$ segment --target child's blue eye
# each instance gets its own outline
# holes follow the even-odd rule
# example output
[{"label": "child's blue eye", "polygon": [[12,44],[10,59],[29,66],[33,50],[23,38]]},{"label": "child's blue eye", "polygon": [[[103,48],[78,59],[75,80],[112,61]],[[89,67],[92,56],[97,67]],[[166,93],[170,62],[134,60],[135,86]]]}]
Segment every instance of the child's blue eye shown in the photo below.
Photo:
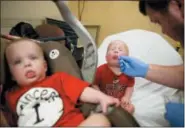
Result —
[{"label": "child's blue eye", "polygon": [[14,61],[15,66],[16,64],[20,64],[21,62],[21,60],[18,60]]},{"label": "child's blue eye", "polygon": [[35,56],[30,56],[30,59],[33,60],[37,59],[37,57]]}]

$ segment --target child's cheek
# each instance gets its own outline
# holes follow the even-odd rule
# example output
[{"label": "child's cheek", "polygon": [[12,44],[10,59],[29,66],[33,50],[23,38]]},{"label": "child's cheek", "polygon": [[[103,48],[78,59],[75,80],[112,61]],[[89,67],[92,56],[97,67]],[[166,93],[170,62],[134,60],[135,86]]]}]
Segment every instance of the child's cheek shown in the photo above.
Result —
[{"label": "child's cheek", "polygon": [[107,55],[107,61],[111,61],[112,60],[112,56],[111,55]]}]

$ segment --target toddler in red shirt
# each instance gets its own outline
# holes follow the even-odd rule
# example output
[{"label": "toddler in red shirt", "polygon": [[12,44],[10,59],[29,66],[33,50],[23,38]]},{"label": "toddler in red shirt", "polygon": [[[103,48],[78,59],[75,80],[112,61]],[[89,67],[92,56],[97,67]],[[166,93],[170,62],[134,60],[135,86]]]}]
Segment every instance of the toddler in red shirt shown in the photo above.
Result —
[{"label": "toddler in red shirt", "polygon": [[120,56],[128,56],[129,54],[129,50],[126,44],[122,41],[118,40],[114,40],[109,44],[106,55],[106,59],[107,63],[100,66],[98,68],[96,72],[95,81],[94,79],[94,84],[92,87],[97,89],[100,90],[106,94],[114,97],[119,99],[121,102],[121,106],[130,113],[132,114],[134,111],[134,106],[131,102],[131,98],[133,91],[135,82],[134,78],[128,76],[122,73],[121,74],[118,58]]},{"label": "toddler in red shirt", "polygon": [[6,98],[7,104],[10,110],[18,116],[17,125],[20,126],[51,126],[58,127],[63,126],[67,127],[72,126],[110,126],[110,123],[106,117],[102,114],[94,114],[90,115],[87,119],[85,119],[79,109],[75,107],[78,101],[79,100],[85,102],[95,103],[100,104],[103,109],[103,112],[106,112],[108,106],[114,104],[119,105],[119,100],[104,94],[90,87],[87,87],[91,84],[76,78],[66,73],[62,72],[55,73],[50,76],[46,76],[47,64],[44,58],[43,52],[40,46],[32,40],[28,39],[21,39],[13,42],[7,46],[5,53],[9,69],[12,75],[13,80],[15,80],[16,84],[13,88],[9,89],[6,94]]}]

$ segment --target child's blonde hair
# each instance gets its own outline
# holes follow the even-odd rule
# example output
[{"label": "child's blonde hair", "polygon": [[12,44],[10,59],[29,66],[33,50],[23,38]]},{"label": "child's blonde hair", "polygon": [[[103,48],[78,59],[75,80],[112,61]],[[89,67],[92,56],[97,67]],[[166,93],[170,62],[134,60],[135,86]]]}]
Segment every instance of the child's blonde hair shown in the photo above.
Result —
[{"label": "child's blonde hair", "polygon": [[40,41],[32,40],[34,39],[24,38],[18,38],[20,39],[16,39],[12,41],[6,46],[5,51],[5,56],[6,54],[7,48],[16,43],[23,42],[24,41],[28,41],[36,44],[40,49],[44,56],[44,52],[39,42]]},{"label": "child's blonde hair", "polygon": [[121,42],[124,46],[125,49],[128,54],[129,54],[129,49],[125,42],[121,40],[112,40],[108,46],[107,51],[107,53],[113,43],[116,42]]}]

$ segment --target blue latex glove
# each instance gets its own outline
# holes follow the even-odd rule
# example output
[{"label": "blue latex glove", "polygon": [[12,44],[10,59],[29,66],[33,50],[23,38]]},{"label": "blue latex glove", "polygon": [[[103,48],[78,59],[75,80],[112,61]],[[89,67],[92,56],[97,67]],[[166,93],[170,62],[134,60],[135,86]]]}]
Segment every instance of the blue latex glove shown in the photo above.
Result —
[{"label": "blue latex glove", "polygon": [[121,72],[129,76],[136,77],[145,77],[148,71],[149,65],[150,64],[147,64],[135,58],[127,56],[121,56],[120,58],[119,56],[119,61]]},{"label": "blue latex glove", "polygon": [[184,104],[180,103],[174,103],[170,102],[166,104],[166,111],[167,111],[165,115],[165,118],[168,120],[172,127],[184,127]]}]

